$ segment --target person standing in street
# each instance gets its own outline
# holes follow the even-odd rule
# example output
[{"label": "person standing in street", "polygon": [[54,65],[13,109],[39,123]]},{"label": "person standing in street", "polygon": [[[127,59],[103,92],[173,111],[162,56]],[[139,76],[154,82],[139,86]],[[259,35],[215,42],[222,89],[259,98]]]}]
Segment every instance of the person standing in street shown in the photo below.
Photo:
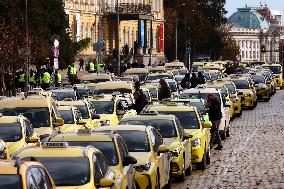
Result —
[{"label": "person standing in street", "polygon": [[200,84],[205,84],[206,82],[206,80],[203,74],[201,73],[203,72],[198,72],[199,85]]},{"label": "person standing in street", "polygon": [[19,77],[18,81],[19,87],[21,90],[23,92],[25,88],[25,83],[26,75],[22,69],[19,73]]},{"label": "person standing in street", "polygon": [[134,83],[135,89],[135,93],[134,91],[133,95],[135,102],[132,106],[132,109],[136,110],[137,114],[140,114],[142,110],[143,110],[146,105],[147,107],[148,102],[145,95],[144,95],[142,90],[140,89],[140,85],[141,85],[139,81],[137,81]]},{"label": "person standing in street", "polygon": [[81,69],[84,70],[84,59],[81,57],[79,60],[79,64],[80,68],[79,66],[79,72]]},{"label": "person standing in street", "polygon": [[59,73],[57,69],[55,72],[55,87],[56,87],[60,88],[61,86],[62,81],[62,77],[60,73]]},{"label": "person standing in street", "polygon": [[91,62],[93,61],[89,62],[88,69],[89,74],[90,73],[94,73],[95,71],[95,66],[93,62]]},{"label": "person standing in street", "polygon": [[74,65],[74,62],[71,67],[70,77],[69,81],[70,80],[71,85],[73,85],[77,77],[77,69]]},{"label": "person standing in street", "polygon": [[158,100],[161,101],[164,99],[172,98],[171,97],[171,92],[170,88],[166,82],[165,79],[160,79],[159,84],[160,82],[160,86],[158,96]]},{"label": "person standing in street", "polygon": [[199,80],[197,76],[196,77],[196,73],[192,73],[192,75],[190,79],[191,88],[195,88],[199,83]]},{"label": "person standing in street", "polygon": [[29,82],[30,86],[33,88],[35,88],[37,83],[36,80],[36,75],[32,69],[30,69]]},{"label": "person standing in street", "polygon": [[209,115],[209,119],[212,123],[211,134],[211,146],[213,145],[215,141],[216,141],[218,145],[215,149],[218,150],[222,150],[223,146],[222,147],[221,139],[219,131],[219,126],[221,122],[222,116],[221,106],[221,102],[218,100],[214,94],[208,94],[208,99],[207,104],[208,102]]},{"label": "person standing in street", "polygon": [[46,70],[44,70],[41,78],[41,83],[42,89],[47,90],[50,86],[51,77],[48,71]]},{"label": "person standing in street", "polygon": [[183,78],[181,82],[181,86],[183,89],[187,89],[190,88],[190,73],[186,73],[184,78]]},{"label": "person standing in street", "polygon": [[127,43],[126,43],[124,47],[125,56],[126,58],[129,54],[129,47]]}]

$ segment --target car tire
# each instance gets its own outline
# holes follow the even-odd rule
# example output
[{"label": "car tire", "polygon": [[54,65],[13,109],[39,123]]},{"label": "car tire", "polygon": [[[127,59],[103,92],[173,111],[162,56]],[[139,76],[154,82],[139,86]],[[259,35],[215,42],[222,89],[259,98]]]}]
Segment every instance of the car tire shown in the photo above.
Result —
[{"label": "car tire", "polygon": [[225,131],[221,133],[220,132],[220,136],[222,140],[225,140],[226,138],[226,131]]},{"label": "car tire", "polygon": [[196,168],[199,170],[205,170],[206,168],[206,162],[207,162],[206,158],[207,154],[206,153],[206,149],[203,155],[202,161],[201,162],[196,164]]},{"label": "car tire", "polygon": [[159,172],[157,172],[156,180],[155,189],[160,189],[160,181]]},{"label": "car tire", "polygon": [[186,176],[188,176],[192,174],[192,170],[193,170],[192,166],[192,162],[188,168],[187,168],[185,172]]},{"label": "car tire", "polygon": [[226,132],[226,137],[230,137],[230,129],[228,128]]},{"label": "car tire", "polygon": [[211,162],[211,149],[209,144],[209,148],[206,155],[206,163],[208,166]]},{"label": "car tire", "polygon": [[269,97],[265,99],[265,102],[269,102],[270,101],[270,97]]}]

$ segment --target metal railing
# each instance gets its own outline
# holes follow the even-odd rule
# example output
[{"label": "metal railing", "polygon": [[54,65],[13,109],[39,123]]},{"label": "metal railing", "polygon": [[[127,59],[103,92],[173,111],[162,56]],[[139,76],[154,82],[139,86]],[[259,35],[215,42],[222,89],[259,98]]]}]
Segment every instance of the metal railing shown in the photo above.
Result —
[{"label": "metal railing", "polygon": [[[126,3],[120,3],[118,6],[118,10],[120,14],[145,14],[143,15],[151,14],[151,5],[149,4],[144,4]],[[105,4],[103,9],[103,13],[106,14],[115,14],[117,13],[117,9],[116,5]]]}]

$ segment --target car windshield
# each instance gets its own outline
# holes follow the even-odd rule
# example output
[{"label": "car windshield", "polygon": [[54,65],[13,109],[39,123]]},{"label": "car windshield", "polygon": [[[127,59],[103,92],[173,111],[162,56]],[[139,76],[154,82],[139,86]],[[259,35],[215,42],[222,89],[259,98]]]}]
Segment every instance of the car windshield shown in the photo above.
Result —
[{"label": "car windshield", "polygon": [[176,116],[179,120],[181,124],[184,129],[199,129],[200,127],[199,125],[197,116],[195,112],[183,111],[161,111],[158,113],[162,114],[169,115],[171,114]]},{"label": "car windshield", "polygon": [[202,114],[206,114],[206,109],[203,103],[201,102],[188,102],[189,105],[192,106],[196,107]]},{"label": "car windshield", "polygon": [[93,93],[94,95],[107,94],[111,94],[115,92],[119,92],[121,94],[129,93],[132,94],[132,90],[131,89],[123,88],[115,88],[113,89],[104,89],[94,90]]},{"label": "car windshield", "polygon": [[131,152],[149,152],[150,150],[149,141],[148,143],[148,138],[145,131],[134,131],[129,130],[125,131],[117,131],[122,137],[124,141],[127,145],[128,151]]},{"label": "car windshield", "polygon": [[19,175],[15,175],[11,174],[7,175],[1,174],[0,177],[0,188],[3,189],[20,189],[22,188],[21,183],[22,183],[21,176]]},{"label": "car windshield", "polygon": [[77,93],[80,99],[83,99],[84,97],[88,97],[89,94],[90,96],[90,92],[89,89],[82,88],[78,88],[77,91]]},{"label": "car windshield", "polygon": [[63,101],[65,99],[69,99],[76,100],[76,94],[75,92],[71,92],[64,91],[60,92],[53,92],[54,95],[56,100],[59,101]]},{"label": "car windshield", "polygon": [[219,77],[219,73],[211,73],[211,80],[217,80]]},{"label": "car windshield", "polygon": [[236,86],[237,89],[249,89],[250,88],[249,83],[247,80],[232,80],[232,81]]},{"label": "car windshield", "polygon": [[158,130],[160,134],[161,134],[163,138],[172,138],[177,137],[177,135],[174,123],[172,120],[148,120],[144,119],[142,120],[125,120],[120,123],[121,124],[138,125],[142,125],[151,126]]},{"label": "car windshield", "polygon": [[0,123],[0,139],[1,139],[5,142],[15,142],[21,140],[23,136],[22,135],[22,131],[20,123]]},{"label": "car windshield", "polygon": [[59,110],[58,113],[59,118],[62,118],[63,119],[65,124],[74,124],[74,117],[72,111],[73,110]]},{"label": "car windshield", "polygon": [[140,82],[144,82],[145,81],[146,77],[148,74],[137,74]]},{"label": "car windshield", "polygon": [[50,174],[54,181],[56,186],[78,186],[86,184],[90,181],[90,174],[89,159],[86,157],[54,157],[42,158],[36,157],[37,161],[38,161],[44,165]]},{"label": "car windshield", "polygon": [[108,142],[109,141],[95,141],[97,142],[91,141],[69,141],[68,144],[72,146],[81,146],[85,147],[90,145],[93,146],[101,151],[106,158],[107,162],[109,166],[114,166],[118,164],[118,158],[116,150],[115,145],[112,141]]},{"label": "car windshield", "polygon": [[230,93],[233,94],[237,93],[236,92],[236,89],[234,85],[232,84],[225,84],[225,85]]},{"label": "car windshield", "polygon": [[171,75],[148,75],[146,79],[148,81],[158,80],[163,79],[173,79],[173,76]]},{"label": "car windshield", "polygon": [[26,107],[22,108],[18,108],[4,109],[0,110],[0,114],[1,113],[6,116],[17,116],[21,114],[22,115],[29,119],[31,123],[33,128],[48,127],[50,127],[50,116],[49,109],[47,108],[37,108],[29,107]]},{"label": "car windshield", "polygon": [[89,114],[88,109],[86,105],[76,105],[75,107],[78,109],[81,114],[83,119],[89,119]]},{"label": "car windshield", "polygon": [[93,101],[91,102],[93,106],[94,107],[97,114],[113,114],[114,110],[114,101]]},{"label": "car windshield", "polygon": [[270,66],[269,68],[273,73],[274,74],[280,74],[281,72],[281,67],[279,66]]},{"label": "car windshield", "polygon": [[209,73],[205,72],[203,74],[206,79],[207,80],[211,80],[211,75]]},{"label": "car windshield", "polygon": [[255,84],[265,83],[265,78],[262,76],[252,76],[252,79]]}]

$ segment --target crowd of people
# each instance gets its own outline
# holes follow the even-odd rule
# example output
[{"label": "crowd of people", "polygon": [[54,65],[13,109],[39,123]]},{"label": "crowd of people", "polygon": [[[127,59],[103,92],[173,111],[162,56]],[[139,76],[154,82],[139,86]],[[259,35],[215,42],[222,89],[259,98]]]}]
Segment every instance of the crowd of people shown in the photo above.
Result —
[{"label": "crowd of people", "polygon": [[201,84],[205,84],[206,82],[206,80],[204,76],[201,72],[198,72],[197,76],[196,73],[192,73],[190,76],[190,73],[186,73],[184,78],[183,78],[181,82],[181,86],[183,89],[194,88],[198,85]]}]

